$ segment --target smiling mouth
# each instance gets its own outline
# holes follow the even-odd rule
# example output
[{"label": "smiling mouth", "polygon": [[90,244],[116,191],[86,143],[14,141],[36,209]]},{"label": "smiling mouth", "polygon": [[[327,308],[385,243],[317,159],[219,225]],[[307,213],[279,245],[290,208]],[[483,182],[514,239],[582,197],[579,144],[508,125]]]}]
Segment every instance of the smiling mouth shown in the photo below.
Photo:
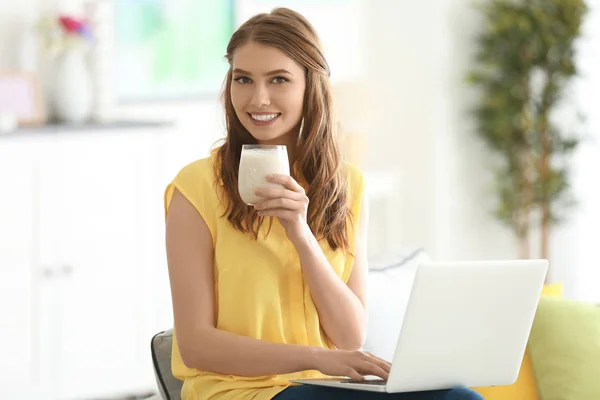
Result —
[{"label": "smiling mouth", "polygon": [[259,122],[269,122],[273,121],[281,115],[281,113],[277,113],[259,114],[248,113],[248,114],[252,120]]}]

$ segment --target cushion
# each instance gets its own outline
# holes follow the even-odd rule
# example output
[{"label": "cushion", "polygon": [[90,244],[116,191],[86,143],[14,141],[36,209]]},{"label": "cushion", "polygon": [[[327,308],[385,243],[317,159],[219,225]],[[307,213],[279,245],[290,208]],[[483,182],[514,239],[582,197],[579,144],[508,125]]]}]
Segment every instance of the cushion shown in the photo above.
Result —
[{"label": "cushion", "polygon": [[414,249],[410,251],[369,260],[369,274],[367,280],[368,308],[368,321],[366,339],[363,349],[387,360],[392,360],[403,320],[416,270],[419,263],[431,260],[423,249]]},{"label": "cushion", "polygon": [[[525,352],[519,374],[515,383],[511,385],[491,387],[474,388],[487,400],[502,400],[506,399],[517,400],[538,400],[538,392],[535,381],[532,366],[529,350]],[[542,297],[562,297],[563,287],[561,284],[544,285],[542,292]]]},{"label": "cushion", "polygon": [[172,330],[169,330],[155,334],[151,341],[151,350],[154,370],[160,395],[163,400],[180,400],[183,382],[174,377],[171,370],[172,336]]},{"label": "cushion", "polygon": [[600,399],[600,307],[594,304],[574,300],[545,298],[540,300],[530,337],[529,346],[534,374],[540,396],[544,400],[563,400]]}]

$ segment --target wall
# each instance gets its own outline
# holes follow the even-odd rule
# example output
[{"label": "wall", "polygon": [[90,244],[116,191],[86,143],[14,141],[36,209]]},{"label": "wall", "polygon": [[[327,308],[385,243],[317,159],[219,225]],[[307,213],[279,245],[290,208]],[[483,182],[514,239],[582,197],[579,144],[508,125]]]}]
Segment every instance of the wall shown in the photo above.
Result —
[{"label": "wall", "polygon": [[[394,169],[398,174],[401,194],[398,243],[424,246],[437,259],[466,259],[511,258],[516,256],[515,243],[507,229],[489,215],[491,205],[489,193],[492,176],[487,168],[488,153],[474,134],[474,125],[466,116],[475,96],[463,82],[472,54],[472,42],[481,22],[467,1],[459,0],[437,0],[434,8],[430,2],[399,2],[388,0],[371,0],[366,10],[365,44],[367,73],[375,93],[378,120],[373,121],[368,161],[369,167]],[[574,160],[573,190],[580,203],[568,222],[553,231],[550,279],[564,283],[567,296],[600,301],[600,273],[593,253],[597,226],[600,222],[600,191],[594,181],[594,171],[600,170],[600,148],[592,140],[583,147]],[[578,61],[584,75],[577,83],[572,98],[588,117],[587,126],[590,137],[600,139],[600,117],[597,112],[600,63],[599,51],[600,33],[600,2],[593,0],[588,2],[591,8],[578,55]]]},{"label": "wall", "polygon": [[[480,170],[486,165],[486,151],[481,151],[481,145],[473,136],[474,128],[464,114],[472,102],[472,96],[461,82],[471,55],[468,44],[476,31],[478,22],[466,2],[459,0],[445,0],[439,10],[444,19],[438,23],[441,28],[438,44],[447,41],[438,64],[444,76],[440,92],[443,114],[448,120],[437,119],[438,158],[447,153],[446,163],[439,164],[438,181],[443,182],[440,195],[449,194],[444,211],[440,211],[440,217],[446,216],[446,222],[436,226],[444,227],[447,231],[437,241],[443,243],[441,253],[447,258],[471,258],[484,256],[513,257],[512,244],[503,227],[487,217],[485,197],[489,176]],[[577,61],[582,74],[575,82],[572,92],[568,94],[567,101],[573,104],[587,116],[585,133],[590,135],[590,141],[583,144],[580,150],[573,159],[573,193],[580,203],[570,214],[566,223],[554,228],[551,238],[551,281],[564,282],[566,294],[572,297],[600,301],[600,272],[595,261],[594,246],[597,236],[597,227],[600,222],[600,190],[594,180],[594,171],[600,171],[600,148],[597,143],[600,138],[600,116],[597,112],[600,82],[600,1],[592,0],[587,2],[591,8],[583,30],[583,37],[578,46]],[[569,106],[560,118],[565,130],[573,129],[572,116],[573,107]],[[533,256],[539,248],[539,241],[532,241]]]},{"label": "wall", "polygon": [[[331,11],[320,12],[315,3],[308,2],[303,11],[297,1],[288,4],[304,12],[314,23],[324,40],[336,83],[357,76],[367,80],[373,100],[359,99],[372,113],[364,126],[367,135],[365,169],[392,171],[396,177],[401,200],[398,205],[396,241],[399,247],[423,246],[437,259],[511,258],[515,256],[514,244],[508,231],[488,214],[490,174],[486,169],[487,153],[473,133],[474,127],[466,116],[474,96],[461,82],[470,61],[472,38],[481,22],[465,0],[439,0],[424,2],[407,2],[388,0],[354,0],[350,6],[364,18],[347,25],[357,29],[342,29],[335,22],[348,17]],[[600,269],[594,267],[596,226],[600,221],[600,195],[594,183],[594,171],[600,170],[598,143],[589,143],[578,154],[574,179],[574,190],[581,203],[570,222],[553,234],[552,278],[565,283],[568,296],[599,299]],[[196,139],[197,147],[185,149],[183,158],[190,160],[208,151],[208,146],[222,134],[223,127],[220,108],[216,98],[167,104],[141,104],[122,108],[118,114],[125,116],[175,118],[180,133]],[[591,135],[600,139],[600,115],[593,113],[600,91],[600,58],[598,54],[600,39],[600,0],[589,0],[592,10],[585,29],[586,40],[582,41],[579,55],[582,71],[588,75],[575,88],[574,97],[588,117],[588,128]],[[13,35],[24,23],[31,23],[37,11],[54,5],[51,0],[0,0],[0,68],[14,68],[22,64]],[[240,21],[255,12],[270,9],[274,2],[240,0]],[[77,10],[80,0],[65,0],[59,3],[64,10]]]},{"label": "wall", "polygon": [[22,33],[27,31],[27,27],[33,25],[38,8],[38,0],[26,0],[20,1],[0,0],[0,70],[16,70],[23,66],[30,67],[31,59],[27,56],[28,50],[22,51],[23,46],[30,47],[29,36]]},{"label": "wall", "polygon": [[472,138],[468,121],[464,118],[466,91],[461,84],[462,76],[468,63],[469,49],[469,36],[477,27],[477,21],[463,2],[438,0],[434,8],[430,3],[400,2],[377,0],[370,3],[367,17],[367,70],[378,100],[375,106],[380,116],[374,123],[373,140],[369,163],[375,168],[393,168],[397,171],[402,193],[400,242],[415,245],[423,245],[438,259],[512,258],[512,243],[506,231],[487,215],[482,190],[489,176],[479,167],[486,156],[482,147]]},{"label": "wall", "polygon": [[580,203],[574,215],[572,223],[568,225],[568,237],[556,235],[554,245],[567,245],[570,251],[560,260],[569,268],[573,268],[574,273],[563,272],[565,277],[569,275],[575,277],[574,292],[581,297],[600,301],[600,265],[596,251],[598,247],[600,218],[600,187],[598,183],[598,172],[600,168],[600,114],[598,110],[600,91],[600,1],[592,0],[588,2],[592,8],[583,31],[584,38],[581,42],[578,55],[581,76],[574,89],[573,95],[579,108],[587,118],[585,133],[588,137],[577,157],[573,176],[574,190]]}]

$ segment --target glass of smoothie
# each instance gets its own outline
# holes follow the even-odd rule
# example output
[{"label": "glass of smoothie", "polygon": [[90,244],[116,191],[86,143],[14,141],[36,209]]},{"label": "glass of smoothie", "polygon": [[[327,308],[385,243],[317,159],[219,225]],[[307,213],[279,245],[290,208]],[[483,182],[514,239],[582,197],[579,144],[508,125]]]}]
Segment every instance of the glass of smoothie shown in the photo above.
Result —
[{"label": "glass of smoothie", "polygon": [[244,202],[249,205],[253,205],[261,199],[255,195],[255,190],[261,187],[281,187],[281,185],[273,183],[267,181],[266,177],[270,174],[277,174],[290,175],[290,170],[287,149],[285,145],[268,145],[255,144],[251,145],[243,145],[239,167],[238,180],[238,189],[241,197]]}]

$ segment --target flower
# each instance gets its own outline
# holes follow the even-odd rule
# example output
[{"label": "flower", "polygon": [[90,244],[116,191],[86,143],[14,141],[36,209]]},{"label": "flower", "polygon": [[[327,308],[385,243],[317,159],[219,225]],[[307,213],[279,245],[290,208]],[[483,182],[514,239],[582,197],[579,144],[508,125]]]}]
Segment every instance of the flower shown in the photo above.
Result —
[{"label": "flower", "polygon": [[68,16],[59,16],[59,21],[63,28],[65,29],[67,33],[79,33],[83,25],[84,24],[80,21],[75,19],[75,18]]},{"label": "flower", "polygon": [[69,15],[61,15],[54,16],[48,15],[42,17],[36,25],[36,29],[46,50],[53,54],[63,52],[77,46],[88,44],[93,42],[93,31],[90,23],[86,20]]}]

